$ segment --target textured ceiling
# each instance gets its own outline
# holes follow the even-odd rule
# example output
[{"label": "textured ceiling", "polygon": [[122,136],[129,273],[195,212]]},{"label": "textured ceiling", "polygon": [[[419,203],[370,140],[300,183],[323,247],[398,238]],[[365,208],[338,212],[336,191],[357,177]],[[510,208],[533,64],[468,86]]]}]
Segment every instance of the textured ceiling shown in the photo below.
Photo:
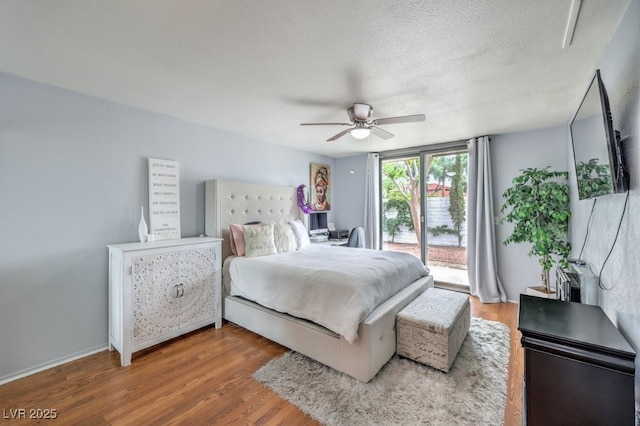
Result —
[{"label": "textured ceiling", "polygon": [[[348,1],[340,0],[222,1],[200,0],[73,1],[0,0],[0,71],[93,96],[272,142],[335,157],[471,138],[475,136],[519,131],[559,125],[570,119],[585,91],[601,54],[630,0],[583,0],[572,44],[563,50],[562,42],[572,0],[534,0]],[[422,113],[427,117],[423,123],[385,125],[384,129],[397,135],[386,141],[373,136],[359,141],[348,135],[333,143],[324,140],[344,129],[338,126],[300,127],[299,122],[348,122],[346,109],[356,101],[373,105],[375,118]]]}]

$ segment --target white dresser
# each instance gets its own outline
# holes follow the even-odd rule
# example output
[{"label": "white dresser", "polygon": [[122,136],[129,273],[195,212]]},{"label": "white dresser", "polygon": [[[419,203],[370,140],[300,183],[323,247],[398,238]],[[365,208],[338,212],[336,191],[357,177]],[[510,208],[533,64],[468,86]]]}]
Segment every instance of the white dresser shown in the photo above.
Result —
[{"label": "white dresser", "polygon": [[144,243],[133,243],[109,245],[109,350],[117,349],[120,353],[122,366],[130,365],[132,353],[213,323],[218,328],[222,326],[221,292],[221,238],[195,237]]}]

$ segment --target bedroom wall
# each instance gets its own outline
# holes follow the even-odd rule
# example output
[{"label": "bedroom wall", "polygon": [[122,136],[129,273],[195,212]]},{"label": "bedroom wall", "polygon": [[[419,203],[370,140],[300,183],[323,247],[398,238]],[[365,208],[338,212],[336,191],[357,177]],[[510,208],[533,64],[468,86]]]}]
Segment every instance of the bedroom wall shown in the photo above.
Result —
[{"label": "bedroom wall", "polygon": [[337,159],[335,161],[334,181],[335,185],[334,191],[334,195],[336,202],[341,208],[334,210],[335,226],[340,229],[351,229],[358,226],[363,226],[364,222],[364,211],[365,195],[364,190],[366,182],[366,166],[367,154]]},{"label": "bedroom wall", "polygon": [[180,163],[181,225],[183,237],[196,236],[204,233],[204,181],[215,178],[295,186],[309,181],[309,162],[318,162],[334,166],[334,159],[284,147],[142,111],[6,75],[0,75],[0,236],[0,381],[64,360],[106,348],[108,342],[107,261],[107,243],[136,242],[140,206],[144,206],[148,222],[147,157],[171,159]]},{"label": "bedroom wall", "polygon": [[[502,195],[506,189],[512,186],[512,179],[519,174],[521,169],[532,167],[542,168],[550,165],[550,170],[567,171],[567,159],[565,147],[566,131],[565,126],[523,132],[491,136],[490,149],[492,168],[492,175],[494,210],[496,220],[500,220],[503,215],[499,212],[504,201]],[[495,225],[496,250],[498,269],[498,274],[507,293],[507,299],[518,303],[520,294],[525,293],[527,287],[541,285],[541,268],[536,257],[528,257],[530,246],[526,244],[511,244],[505,247],[503,243],[513,231],[513,224],[499,224]]]},{"label": "bedroom wall", "polygon": [[[623,142],[623,152],[630,175],[630,188],[626,212],[621,222],[618,240],[614,247],[615,237],[624,207],[626,194],[609,195],[597,199],[588,238],[586,242],[582,258],[588,262],[596,274],[600,273],[602,287],[609,290],[600,290],[600,305],[640,355],[640,257],[638,249],[640,238],[640,28],[640,0],[632,0],[617,29],[597,64],[580,82],[586,92],[590,79],[599,67],[608,94],[612,112],[614,128],[620,131]],[[574,196],[571,203],[573,215],[571,223],[573,229],[572,240],[574,255],[578,256],[586,234],[588,219],[592,206],[592,200],[579,200]],[[640,356],[636,356],[636,408],[640,409]],[[566,145],[570,151],[571,140],[569,135],[566,139]],[[603,271],[602,266],[611,250],[611,255]],[[569,160],[570,167],[574,167],[573,160]],[[572,188],[574,195],[577,190],[574,184]]]},{"label": "bedroom wall", "polygon": [[[603,287],[612,289],[607,291],[600,290],[601,306],[615,322],[621,314],[640,313],[640,284],[637,279],[640,274],[640,267],[637,244],[640,239],[640,222],[638,214],[640,210],[640,150],[638,146],[640,137],[640,28],[637,24],[640,20],[640,0],[631,2],[618,28],[595,68],[582,81],[585,91],[596,68],[600,68],[603,81],[608,93],[612,112],[614,128],[620,131],[625,161],[631,177],[627,209],[621,225],[619,237],[601,277]],[[597,198],[591,226],[582,257],[597,273],[601,269],[605,259],[612,247],[625,202],[626,194],[617,194]],[[582,247],[593,200],[579,200],[572,198],[572,225],[576,231],[573,235],[574,247]],[[566,143],[570,150],[571,140],[569,136]],[[575,184],[571,190],[577,191]],[[579,255],[579,250],[573,254]]]}]

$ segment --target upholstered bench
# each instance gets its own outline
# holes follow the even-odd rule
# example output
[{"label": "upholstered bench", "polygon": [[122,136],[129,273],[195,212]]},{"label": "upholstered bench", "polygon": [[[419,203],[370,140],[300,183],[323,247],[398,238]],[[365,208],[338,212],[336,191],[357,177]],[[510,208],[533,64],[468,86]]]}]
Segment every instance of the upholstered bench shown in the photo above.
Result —
[{"label": "upholstered bench", "polygon": [[402,356],[446,372],[449,370],[468,332],[470,325],[470,310],[469,295],[462,293],[434,288],[429,288],[398,313],[396,318],[397,334],[397,353]]}]

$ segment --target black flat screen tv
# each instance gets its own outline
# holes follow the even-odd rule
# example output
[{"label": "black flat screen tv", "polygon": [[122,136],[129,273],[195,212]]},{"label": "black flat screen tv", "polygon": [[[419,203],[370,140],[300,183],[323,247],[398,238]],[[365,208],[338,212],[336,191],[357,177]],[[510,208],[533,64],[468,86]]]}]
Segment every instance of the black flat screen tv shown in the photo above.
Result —
[{"label": "black flat screen tv", "polygon": [[627,192],[629,183],[629,177],[624,165],[619,132],[614,129],[608,96],[600,74],[598,69],[570,125],[576,173],[577,184],[579,199],[587,199],[615,193]]}]

